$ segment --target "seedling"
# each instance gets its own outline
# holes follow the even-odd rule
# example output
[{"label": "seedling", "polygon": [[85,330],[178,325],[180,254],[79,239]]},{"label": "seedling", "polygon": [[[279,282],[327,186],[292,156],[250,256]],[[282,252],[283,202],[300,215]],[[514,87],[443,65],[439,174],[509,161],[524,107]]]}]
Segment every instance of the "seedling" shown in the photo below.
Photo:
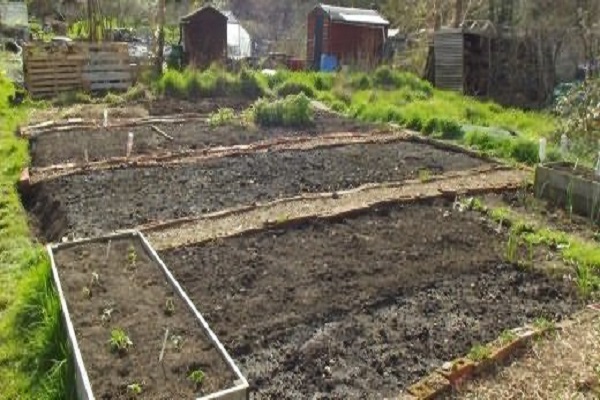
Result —
[{"label": "seedling", "polygon": [[432,172],[426,169],[421,169],[420,171],[419,169],[418,175],[419,181],[423,183],[428,182],[432,179]]},{"label": "seedling", "polygon": [[476,345],[472,347],[468,355],[469,358],[474,361],[482,361],[489,358],[491,355],[491,350],[487,347],[480,344],[476,344]]},{"label": "seedling", "polygon": [[85,298],[90,299],[92,296],[92,291],[86,286],[82,288],[82,293]]},{"label": "seedling", "polygon": [[134,398],[142,394],[143,388],[142,390],[142,385],[138,383],[133,383],[127,386],[127,392],[130,396]]},{"label": "seedling", "polygon": [[175,304],[173,299],[172,298],[168,298],[166,301],[165,306],[165,314],[170,316],[174,314],[175,310]]},{"label": "seedling", "polygon": [[131,267],[135,267],[136,265],[137,258],[137,254],[133,245],[130,245],[128,249],[127,260],[129,264]]},{"label": "seedling", "polygon": [[177,335],[173,335],[172,337],[171,335],[171,342],[175,348],[178,352],[182,349],[184,340],[182,336]]},{"label": "seedling", "polygon": [[91,277],[90,283],[89,287],[98,286],[99,284],[99,276],[96,272],[92,272]]},{"label": "seedling", "polygon": [[112,316],[112,312],[115,310],[111,308],[108,308],[103,310],[102,317],[101,316],[102,323],[103,325],[109,322],[110,322]]},{"label": "seedling", "polygon": [[518,234],[514,231],[511,231],[508,241],[507,246],[506,259],[511,263],[516,263],[518,255],[519,238]]},{"label": "seedling", "polygon": [[127,351],[133,344],[129,337],[123,330],[119,329],[113,329],[111,332],[111,337],[109,341],[112,351],[122,353]]},{"label": "seedling", "polygon": [[204,380],[205,376],[204,372],[200,369],[192,371],[188,377],[188,379],[191,381],[197,386],[195,387],[200,387],[202,384]]}]

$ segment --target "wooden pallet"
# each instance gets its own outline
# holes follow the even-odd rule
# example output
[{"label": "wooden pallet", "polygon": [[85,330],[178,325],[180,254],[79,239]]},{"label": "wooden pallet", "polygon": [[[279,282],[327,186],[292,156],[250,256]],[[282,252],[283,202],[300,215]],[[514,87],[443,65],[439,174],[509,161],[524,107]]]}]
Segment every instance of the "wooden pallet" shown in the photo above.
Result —
[{"label": "wooden pallet", "polygon": [[33,98],[41,98],[55,96],[65,92],[84,91],[94,92],[98,91],[125,90],[132,86],[133,77],[127,43],[93,43],[75,42],[66,44],[40,43],[35,43],[27,45],[24,50],[24,62],[25,84]]}]

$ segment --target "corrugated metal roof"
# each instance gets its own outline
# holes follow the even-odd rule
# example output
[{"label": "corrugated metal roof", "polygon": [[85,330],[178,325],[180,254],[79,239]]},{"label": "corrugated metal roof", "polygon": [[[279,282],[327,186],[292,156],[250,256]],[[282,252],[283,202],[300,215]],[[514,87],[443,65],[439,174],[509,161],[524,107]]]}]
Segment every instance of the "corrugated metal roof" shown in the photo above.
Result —
[{"label": "corrugated metal roof", "polygon": [[323,4],[319,4],[318,7],[325,11],[333,21],[361,24],[382,26],[386,26],[390,24],[390,22],[384,18],[375,10],[352,8],[333,6]]},{"label": "corrugated metal roof", "polygon": [[0,3],[0,24],[4,26],[12,27],[21,26],[28,26],[28,14],[27,7],[26,3],[22,2],[9,2],[7,3]]}]

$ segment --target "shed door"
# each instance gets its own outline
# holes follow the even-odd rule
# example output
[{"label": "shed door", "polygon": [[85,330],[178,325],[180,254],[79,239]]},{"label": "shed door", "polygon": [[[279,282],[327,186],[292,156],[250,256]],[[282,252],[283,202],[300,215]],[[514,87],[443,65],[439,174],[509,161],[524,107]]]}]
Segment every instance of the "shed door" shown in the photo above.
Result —
[{"label": "shed door", "polygon": [[316,20],[314,36],[315,37],[314,48],[313,68],[320,71],[321,58],[323,47],[323,38],[324,20],[324,16],[322,13],[318,13]]},{"label": "shed door", "polygon": [[435,85],[439,88],[458,91],[462,93],[464,89],[464,36],[461,30],[448,30],[437,31],[434,36],[434,52],[435,74]]}]

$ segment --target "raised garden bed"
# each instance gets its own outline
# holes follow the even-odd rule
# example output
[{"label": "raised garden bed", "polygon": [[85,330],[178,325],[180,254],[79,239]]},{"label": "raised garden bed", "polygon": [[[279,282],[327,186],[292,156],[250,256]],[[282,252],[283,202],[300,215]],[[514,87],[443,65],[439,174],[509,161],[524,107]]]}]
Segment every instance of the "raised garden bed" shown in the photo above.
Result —
[{"label": "raised garden bed", "polygon": [[76,369],[78,397],[82,399],[123,399],[128,398],[151,399],[207,399],[246,400],[248,384],[231,358],[201,315],[144,237],[139,232],[128,232],[98,239],[48,246],[55,284],[59,292],[63,314]]},{"label": "raised garden bed", "polygon": [[206,317],[239,363],[252,388],[263,398],[293,399],[298,398],[396,398],[399,393],[448,361],[466,355],[475,344],[493,342],[504,330],[526,325],[541,316],[553,321],[572,313],[582,305],[574,288],[560,279],[554,279],[536,270],[520,268],[504,261],[507,236],[496,232],[497,224],[482,219],[480,213],[456,210],[449,201],[436,200],[408,205],[395,205],[357,212],[332,218],[282,222],[279,227],[160,252],[195,303],[205,305]]},{"label": "raised garden bed", "polygon": [[[126,155],[126,145],[129,131],[134,133],[134,144],[131,156],[158,154],[173,152],[195,150],[217,146],[230,146],[244,144],[281,137],[308,136],[339,132],[359,132],[368,130],[368,126],[349,120],[333,116],[317,115],[315,127],[297,129],[291,128],[269,128],[233,126],[210,127],[206,121],[202,120],[179,122],[144,124],[128,127],[81,129],[43,133],[30,138],[30,151],[33,167],[45,167],[56,164],[93,162]],[[165,136],[157,132],[156,128],[171,137]]]},{"label": "raised garden bed", "polygon": [[559,162],[539,165],[536,169],[534,190],[536,197],[545,199],[562,206],[566,208],[568,212],[573,212],[589,218],[597,222],[600,215],[600,180],[590,168],[574,165],[576,164],[565,162]]},{"label": "raised garden bed", "polygon": [[119,229],[133,228],[146,223],[199,215],[231,207],[273,200],[305,193],[330,192],[354,188],[369,183],[399,181],[483,166],[485,161],[462,153],[442,150],[434,146],[402,141],[384,144],[348,145],[300,151],[281,151],[215,159],[195,164],[166,165],[153,167],[134,167],[95,171],[82,171],[76,174],[51,179],[34,184],[24,202],[29,211],[38,219],[43,236],[51,242],[70,234],[80,237],[92,237]]}]

